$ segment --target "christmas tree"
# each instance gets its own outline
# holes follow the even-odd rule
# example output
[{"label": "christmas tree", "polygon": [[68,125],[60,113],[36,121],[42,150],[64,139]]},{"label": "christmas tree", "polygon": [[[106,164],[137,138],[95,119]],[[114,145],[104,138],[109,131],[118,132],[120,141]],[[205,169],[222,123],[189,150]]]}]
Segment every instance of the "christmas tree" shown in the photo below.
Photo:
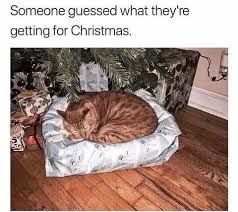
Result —
[{"label": "christmas tree", "polygon": [[[56,89],[57,94],[65,96],[68,96],[70,101],[77,101],[81,91],[80,84],[79,68],[82,62],[94,61],[100,65],[111,80],[114,87],[124,88],[133,91],[140,88],[147,88],[148,83],[152,84],[158,80],[156,75],[150,72],[151,67],[155,66],[149,62],[158,60],[158,56],[161,50],[157,49],[131,48],[94,48],[90,49],[68,48],[37,48],[32,49],[12,49],[11,55],[12,59],[12,73],[15,67],[20,64],[28,64],[32,68],[38,71],[41,71],[51,78]],[[151,58],[156,60],[149,60],[145,58]]]}]

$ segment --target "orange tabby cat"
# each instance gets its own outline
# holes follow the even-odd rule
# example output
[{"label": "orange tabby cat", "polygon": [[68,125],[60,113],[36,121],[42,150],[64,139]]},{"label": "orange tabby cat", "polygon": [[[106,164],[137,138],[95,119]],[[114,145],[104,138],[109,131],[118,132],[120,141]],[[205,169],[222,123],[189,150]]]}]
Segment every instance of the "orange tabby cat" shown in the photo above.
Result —
[{"label": "orange tabby cat", "polygon": [[63,123],[66,130],[68,131],[70,139],[78,139],[82,138],[93,141],[104,143],[114,143],[125,142],[130,140],[148,135],[154,132],[158,125],[158,119],[152,107],[145,101],[139,97],[133,94],[121,91],[106,91],[95,93],[82,95],[79,102],[69,104],[65,112],[61,111],[57,111],[63,118]]}]

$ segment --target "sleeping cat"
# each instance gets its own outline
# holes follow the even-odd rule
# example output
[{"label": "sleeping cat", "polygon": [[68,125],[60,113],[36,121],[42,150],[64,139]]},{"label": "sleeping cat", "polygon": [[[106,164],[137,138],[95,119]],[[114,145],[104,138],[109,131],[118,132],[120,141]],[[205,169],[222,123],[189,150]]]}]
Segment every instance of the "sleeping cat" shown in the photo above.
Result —
[{"label": "sleeping cat", "polygon": [[106,91],[102,92],[81,95],[79,102],[69,104],[65,112],[57,110],[58,113],[63,119],[64,128],[68,131],[68,137],[73,140],[82,138],[96,142],[107,143],[116,143],[125,142],[130,140],[148,135],[154,132],[158,125],[158,120],[153,108],[144,100],[134,94],[122,91]]}]

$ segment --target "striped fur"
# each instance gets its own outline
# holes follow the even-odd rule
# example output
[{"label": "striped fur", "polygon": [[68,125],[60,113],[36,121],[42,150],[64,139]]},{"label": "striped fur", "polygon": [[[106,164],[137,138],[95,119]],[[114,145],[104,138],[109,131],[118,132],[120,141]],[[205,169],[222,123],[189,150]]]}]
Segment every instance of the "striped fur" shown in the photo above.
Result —
[{"label": "striped fur", "polygon": [[158,125],[158,119],[152,107],[145,101],[139,97],[133,94],[121,91],[107,91],[103,92],[82,95],[80,101],[76,103],[70,103],[65,112],[61,111],[56,111],[64,118],[64,127],[69,133],[69,139],[75,139],[84,138],[93,141],[105,143],[116,143],[130,141],[130,140],[148,135],[154,132]]}]

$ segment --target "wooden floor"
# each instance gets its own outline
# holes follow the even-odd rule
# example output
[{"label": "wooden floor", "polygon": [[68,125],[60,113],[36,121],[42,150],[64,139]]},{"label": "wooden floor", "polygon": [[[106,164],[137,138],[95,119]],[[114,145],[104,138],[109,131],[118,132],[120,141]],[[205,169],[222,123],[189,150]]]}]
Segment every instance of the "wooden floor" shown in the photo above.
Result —
[{"label": "wooden floor", "polygon": [[76,176],[61,178],[45,178],[43,154],[40,150],[19,152],[13,152],[11,156],[11,210],[71,210],[75,209],[80,210],[228,210],[228,204],[228,125],[227,121],[194,109],[189,106],[175,116],[183,133],[180,137],[180,148],[165,165],[148,168],[140,168],[133,170],[126,170],[100,174],[81,176]]}]

